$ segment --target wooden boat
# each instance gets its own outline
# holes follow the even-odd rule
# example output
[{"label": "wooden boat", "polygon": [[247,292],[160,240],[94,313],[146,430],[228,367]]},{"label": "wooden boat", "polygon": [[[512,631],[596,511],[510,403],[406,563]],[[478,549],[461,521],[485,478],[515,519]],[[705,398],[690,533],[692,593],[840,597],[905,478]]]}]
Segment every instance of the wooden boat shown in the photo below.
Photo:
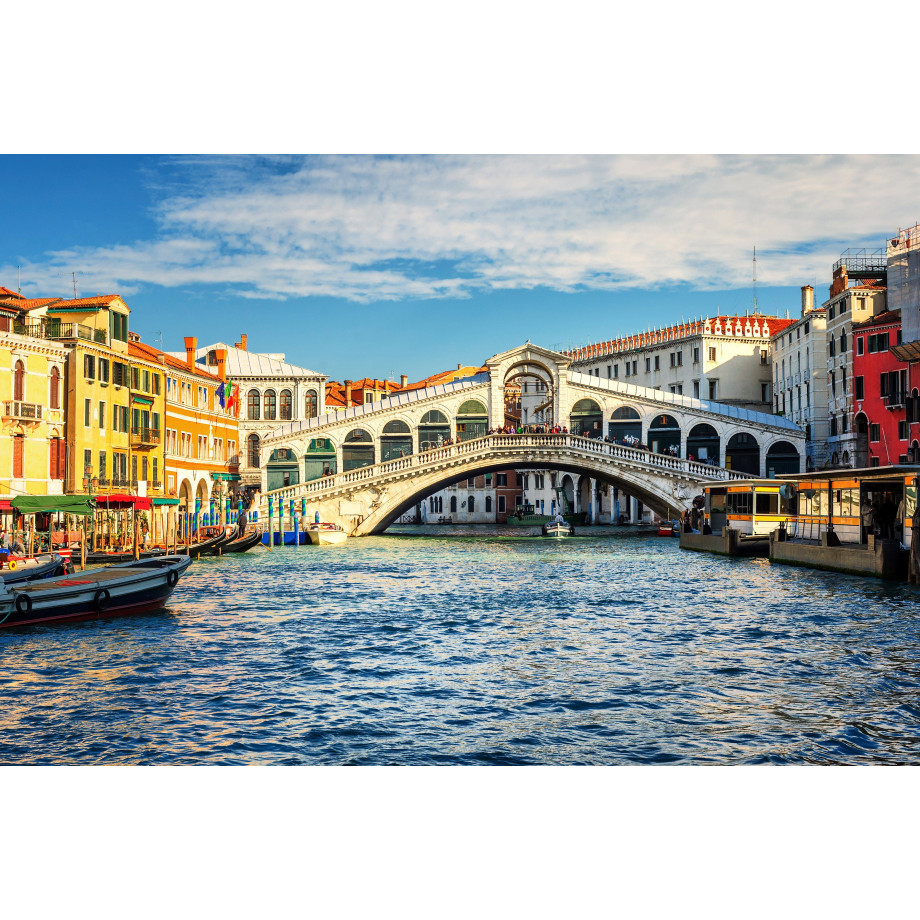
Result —
[{"label": "wooden boat", "polygon": [[543,525],[542,530],[542,535],[548,537],[561,538],[574,536],[575,530],[574,526],[568,522],[551,521]]},{"label": "wooden boat", "polygon": [[179,546],[176,552],[181,555],[187,555],[193,558],[197,558],[203,555],[207,555],[210,549],[216,548],[225,541],[226,537],[223,528],[218,528],[218,533],[211,533],[215,528],[209,528],[199,532],[205,538],[191,544],[187,547]]},{"label": "wooden boat", "polygon": [[344,543],[348,537],[346,533],[339,525],[323,522],[310,524],[307,529],[307,533],[312,544],[317,545],[332,545]]},{"label": "wooden boat", "polygon": [[257,545],[261,542],[262,532],[261,527],[253,527],[241,536],[224,544],[221,548],[221,554],[236,553],[240,553],[245,552]]},{"label": "wooden boat", "polygon": [[28,558],[10,557],[8,562],[3,563],[0,572],[3,583],[12,584],[57,576],[66,575],[69,569],[68,562],[59,554],[42,554],[37,556]]},{"label": "wooden boat", "polygon": [[663,537],[679,536],[679,528],[675,528],[675,522],[662,520],[658,524],[657,535]]},{"label": "wooden boat", "polygon": [[113,565],[76,574],[13,585],[3,585],[0,591],[0,627],[20,626],[118,616],[155,610],[163,606],[192,560],[186,556],[166,556]]}]

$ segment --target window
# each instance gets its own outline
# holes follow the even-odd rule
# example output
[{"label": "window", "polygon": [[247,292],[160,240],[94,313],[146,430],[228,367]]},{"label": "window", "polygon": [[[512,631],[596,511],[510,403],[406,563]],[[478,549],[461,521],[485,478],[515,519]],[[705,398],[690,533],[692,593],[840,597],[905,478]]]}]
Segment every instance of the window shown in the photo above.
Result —
[{"label": "window", "polygon": [[280,418],[283,420],[292,420],[292,392],[286,389],[281,392],[280,403]]},{"label": "window", "polygon": [[152,459],[152,476],[155,489],[159,486],[158,471],[158,459],[155,455]]},{"label": "window", "polygon": [[469,496],[467,504],[468,511],[472,514],[475,510],[475,500],[474,496]]},{"label": "window", "polygon": [[457,498],[454,494],[450,499],[450,513],[457,513]]},{"label": "window", "polygon": [[108,384],[110,378],[109,371],[109,360],[101,357],[98,360],[98,378],[101,383]]},{"label": "window", "polygon": [[842,329],[840,335],[840,340],[839,350],[841,355],[846,353],[847,345],[846,329]]},{"label": "window", "polygon": [[107,481],[107,464],[106,451],[99,451],[98,457],[99,459],[98,470],[97,474],[101,483]]},{"label": "window", "polygon": [[716,361],[716,349],[714,346],[708,348],[708,359],[711,363]]},{"label": "window", "polygon": [[51,369],[50,378],[49,407],[53,409],[60,409],[60,372],[56,366]]},{"label": "window", "polygon": [[616,364],[613,367],[613,375],[615,379],[618,378],[619,374],[619,366],[620,365]]},{"label": "window", "polygon": [[264,395],[264,418],[267,420],[275,420],[277,413],[276,403],[277,403],[276,395],[274,390],[267,390]]},{"label": "window", "polygon": [[699,381],[697,380],[693,381],[694,394],[694,398],[699,398],[700,392]]},{"label": "window", "polygon": [[905,442],[908,438],[908,425],[905,419],[898,422],[898,434],[899,440],[904,440]]},{"label": "window", "polygon": [[880,427],[878,423],[870,423],[869,428],[869,438],[870,442],[880,442]]},{"label": "window", "polygon": [[485,509],[486,513],[490,513],[492,510],[492,497],[487,495],[485,498]]},{"label": "window", "polygon": [[84,462],[83,477],[92,477],[92,451],[88,449],[84,449]]},{"label": "window", "polygon": [[676,361],[677,353],[672,352],[670,355],[670,364],[671,368],[676,366]]},{"label": "window", "polygon": [[506,513],[506,495],[499,495],[497,498],[497,509],[499,513]]},{"label": "window", "polygon": [[138,458],[137,454],[133,454],[131,458],[131,466],[132,474],[131,476],[132,482],[136,483],[138,480]]},{"label": "window", "polygon": [[645,360],[645,370],[647,373],[651,371],[651,358],[647,357]]},{"label": "window", "polygon": [[305,418],[312,418],[317,417],[318,410],[317,399],[317,394],[316,390],[311,389],[306,392],[305,399]]},{"label": "window", "polygon": [[496,487],[507,487],[507,473],[497,473],[496,476]]},{"label": "window", "polygon": [[248,466],[251,468],[258,468],[260,465],[260,440],[257,434],[254,433],[249,435],[247,442],[247,454]]},{"label": "window", "polygon": [[609,364],[606,369],[607,371],[607,377],[609,380],[612,376],[612,368]]},{"label": "window", "polygon": [[864,354],[865,337],[859,336],[856,340],[856,353],[859,357]]},{"label": "window", "polygon": [[98,419],[99,429],[105,431],[105,418],[106,404],[103,400],[98,403]]},{"label": "window", "polygon": [[709,380],[709,399],[714,401],[717,397],[717,380]]},{"label": "window", "polygon": [[85,398],[84,403],[84,427],[91,427],[92,401],[90,398]]},{"label": "window", "polygon": [[660,370],[660,356],[656,355],[654,359],[654,370],[656,371]]},{"label": "window", "polygon": [[128,383],[128,366],[118,362],[113,362],[112,373],[112,382],[117,386],[126,386]]},{"label": "window", "polygon": [[625,376],[629,378],[631,371],[631,366],[630,362],[627,361],[625,365]]},{"label": "window", "polygon": [[84,357],[84,375],[87,380],[91,380],[95,379],[95,359],[93,355],[87,354]]},{"label": "window", "polygon": [[770,401],[769,388],[769,383],[761,382],[761,402],[767,403]]},{"label": "window", "polygon": [[255,389],[251,389],[247,395],[247,415],[249,420],[260,420],[260,396],[259,391]]},{"label": "window", "polygon": [[832,415],[830,418],[830,435],[835,437],[838,433],[837,426],[837,417]]},{"label": "window", "polygon": [[700,351],[698,347],[694,347],[693,352],[693,363],[698,364],[700,360]]},{"label": "window", "polygon": [[828,353],[829,357],[835,357],[835,340],[833,336],[830,336],[828,343]]},{"label": "window", "polygon": [[50,441],[49,472],[49,479],[63,480],[65,473],[65,443],[64,439],[57,437],[52,437]]},{"label": "window", "polygon": [[19,479],[23,478],[23,461],[24,435],[18,434],[13,436],[13,471],[12,475],[14,479]]}]

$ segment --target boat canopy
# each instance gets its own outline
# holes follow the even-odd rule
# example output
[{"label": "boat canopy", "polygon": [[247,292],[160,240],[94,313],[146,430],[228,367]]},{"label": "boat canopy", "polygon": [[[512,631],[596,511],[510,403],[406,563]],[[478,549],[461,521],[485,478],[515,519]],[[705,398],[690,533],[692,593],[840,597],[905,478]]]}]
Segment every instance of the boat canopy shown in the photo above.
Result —
[{"label": "boat canopy", "polygon": [[12,508],[23,514],[54,512],[86,516],[94,515],[95,508],[91,500],[84,496],[60,496],[19,496],[12,500]]}]

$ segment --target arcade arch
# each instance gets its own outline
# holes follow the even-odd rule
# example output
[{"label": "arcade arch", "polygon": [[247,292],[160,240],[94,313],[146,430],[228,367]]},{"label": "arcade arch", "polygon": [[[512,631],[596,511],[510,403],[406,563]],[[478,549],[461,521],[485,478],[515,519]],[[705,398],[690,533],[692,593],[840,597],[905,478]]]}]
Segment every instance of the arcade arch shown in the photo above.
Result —
[{"label": "arcade arch", "polygon": [[686,450],[688,458],[692,456],[696,460],[718,465],[720,456],[721,442],[719,435],[715,428],[707,423],[699,423],[690,429],[687,438],[687,446]]},{"label": "arcade arch", "polygon": [[620,406],[612,412],[609,427],[609,436],[614,442],[630,445],[643,442],[641,414],[634,408],[629,406]]},{"label": "arcade arch", "polygon": [[342,449],[342,468],[343,472],[367,466],[373,465],[375,461],[375,451],[373,439],[366,430],[359,428],[354,428],[345,436]]},{"label": "arcade arch", "polygon": [[380,461],[384,462],[413,454],[413,445],[411,429],[407,423],[400,419],[393,419],[384,426],[380,439],[381,449]]},{"label": "arcade arch", "polygon": [[672,416],[668,414],[661,414],[653,417],[648,427],[648,444],[651,451],[658,454],[673,453],[679,457],[681,442],[681,430],[678,421]]},{"label": "arcade arch", "polygon": [[787,441],[776,441],[768,448],[765,465],[767,478],[771,478],[777,475],[801,472],[801,458],[795,447]]},{"label": "arcade arch", "polygon": [[450,437],[451,426],[447,417],[440,409],[431,409],[423,415],[418,427],[419,449],[425,451],[442,446]]},{"label": "arcade arch", "polygon": [[760,476],[761,469],[760,460],[760,447],[756,439],[749,432],[739,432],[729,438],[726,448],[726,468],[738,472],[742,472],[755,477]]},{"label": "arcade arch", "polygon": [[589,438],[603,438],[603,413],[600,406],[594,399],[584,398],[574,404],[570,413],[569,429],[571,433]]}]

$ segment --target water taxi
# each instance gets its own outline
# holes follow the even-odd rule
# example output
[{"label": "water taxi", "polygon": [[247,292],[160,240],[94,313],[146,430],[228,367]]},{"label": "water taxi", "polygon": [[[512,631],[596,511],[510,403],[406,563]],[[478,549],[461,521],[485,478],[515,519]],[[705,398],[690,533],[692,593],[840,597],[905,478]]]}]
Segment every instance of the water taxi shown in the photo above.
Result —
[{"label": "water taxi", "polygon": [[558,521],[554,520],[548,522],[542,526],[542,536],[558,538],[574,536],[575,530],[573,525],[566,521]]},{"label": "water taxi", "polygon": [[312,544],[321,546],[328,545],[334,545],[344,543],[347,539],[347,534],[339,525],[325,522],[318,522],[308,526],[307,530],[307,534]]}]

